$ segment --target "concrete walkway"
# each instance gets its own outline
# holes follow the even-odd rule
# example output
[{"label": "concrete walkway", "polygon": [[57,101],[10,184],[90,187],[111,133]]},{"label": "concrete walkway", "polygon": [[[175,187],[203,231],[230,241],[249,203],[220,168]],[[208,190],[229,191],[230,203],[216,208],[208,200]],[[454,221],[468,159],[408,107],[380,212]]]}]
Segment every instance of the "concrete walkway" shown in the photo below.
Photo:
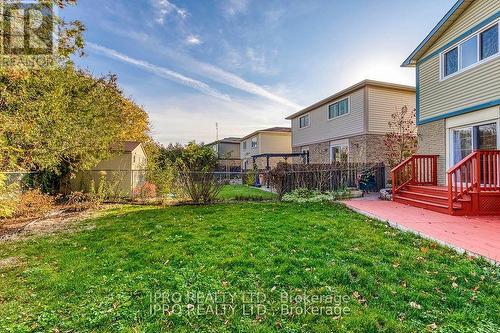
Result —
[{"label": "concrete walkway", "polygon": [[369,197],[344,201],[345,205],[361,214],[380,220],[386,221],[394,227],[416,233],[426,238],[431,239],[460,251],[482,256],[499,264],[500,260],[500,216],[462,217],[443,214],[390,201],[382,201],[375,197]]}]

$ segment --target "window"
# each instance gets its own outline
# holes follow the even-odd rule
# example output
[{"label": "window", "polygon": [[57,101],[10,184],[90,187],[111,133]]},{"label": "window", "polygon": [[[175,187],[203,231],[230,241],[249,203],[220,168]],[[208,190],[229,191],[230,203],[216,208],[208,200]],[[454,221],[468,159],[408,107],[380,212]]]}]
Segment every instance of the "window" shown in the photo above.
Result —
[{"label": "window", "polygon": [[310,119],[309,114],[308,114],[299,118],[299,128],[304,128],[309,126],[310,124]]},{"label": "window", "polygon": [[497,24],[486,30],[480,34],[481,48],[480,47],[481,60],[485,59],[489,57],[498,53],[499,49],[499,45],[498,24]]},{"label": "window", "polygon": [[474,150],[497,150],[497,123],[486,123],[488,124],[475,125],[451,130],[451,141],[452,147],[451,154],[452,154],[451,158],[453,165],[459,162]]},{"label": "window", "polygon": [[474,37],[461,44],[460,50],[461,66],[459,67],[463,68],[467,67],[477,62],[477,36],[474,36]]},{"label": "window", "polygon": [[330,162],[333,163],[347,162],[348,160],[348,147],[345,143],[340,145],[331,145],[330,148]]},{"label": "window", "polygon": [[247,149],[247,142],[245,141],[243,141],[242,145],[244,150]]},{"label": "window", "polygon": [[458,71],[458,49],[456,46],[455,48],[447,52],[444,57],[445,66],[444,75],[447,76],[454,73]]},{"label": "window", "polygon": [[473,66],[488,58],[499,54],[499,36],[498,32],[499,26],[498,22],[493,25],[483,30],[448,50],[443,53],[442,58],[442,77],[444,78],[452,74],[462,71],[462,70]]},{"label": "window", "polygon": [[349,99],[347,98],[330,105],[328,111],[328,119],[332,119],[346,114],[349,113]]},{"label": "window", "polygon": [[256,148],[258,145],[257,137],[255,137],[251,139],[251,148]]}]

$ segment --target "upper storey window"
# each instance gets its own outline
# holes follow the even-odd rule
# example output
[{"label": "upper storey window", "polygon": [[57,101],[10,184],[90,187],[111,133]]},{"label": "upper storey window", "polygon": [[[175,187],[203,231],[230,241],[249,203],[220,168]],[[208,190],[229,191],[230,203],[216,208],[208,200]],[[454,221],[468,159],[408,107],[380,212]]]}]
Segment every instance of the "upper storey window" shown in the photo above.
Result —
[{"label": "upper storey window", "polygon": [[499,49],[499,34],[498,32],[499,28],[498,23],[492,27],[486,30],[480,34],[481,46],[481,60],[485,59],[498,53]]},{"label": "upper storey window", "polygon": [[251,148],[256,148],[258,145],[258,141],[257,137],[253,137],[251,140]]},{"label": "upper storey window", "polygon": [[299,128],[304,128],[309,127],[310,123],[310,118],[309,114],[307,114],[305,115],[300,117],[299,120]]},{"label": "upper storey window", "polygon": [[345,98],[333,104],[329,105],[328,112],[328,119],[332,119],[349,113],[349,99]]},{"label": "upper storey window", "polygon": [[441,56],[441,71],[442,79],[477,65],[494,57],[499,55],[499,23],[497,22],[489,26],[452,47],[443,52]]}]

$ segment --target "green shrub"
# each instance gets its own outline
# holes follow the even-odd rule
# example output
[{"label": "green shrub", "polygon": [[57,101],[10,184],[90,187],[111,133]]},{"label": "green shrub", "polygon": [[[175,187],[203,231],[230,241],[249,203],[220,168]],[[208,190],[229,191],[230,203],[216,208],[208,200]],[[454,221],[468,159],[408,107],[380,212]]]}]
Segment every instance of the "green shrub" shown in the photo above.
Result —
[{"label": "green shrub", "polygon": [[246,172],[243,180],[244,184],[245,185],[250,186],[254,186],[257,174],[257,171],[255,170],[251,170]]},{"label": "green shrub", "polygon": [[337,200],[344,199],[351,197],[350,189],[341,189],[334,191],[326,192],[322,192],[314,190],[310,190],[305,188],[299,188],[289,193],[283,194],[283,201],[301,203],[329,202]]}]

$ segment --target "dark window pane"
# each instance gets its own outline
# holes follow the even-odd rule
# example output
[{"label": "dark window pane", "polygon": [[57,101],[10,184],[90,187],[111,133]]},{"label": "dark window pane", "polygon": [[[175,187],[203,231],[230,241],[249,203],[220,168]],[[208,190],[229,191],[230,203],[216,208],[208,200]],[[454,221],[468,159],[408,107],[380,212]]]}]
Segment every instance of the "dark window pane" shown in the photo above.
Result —
[{"label": "dark window pane", "polygon": [[461,44],[461,68],[464,68],[469,66],[477,62],[477,36],[474,37]]},{"label": "dark window pane", "polygon": [[482,150],[495,150],[497,146],[497,127],[496,123],[491,123],[493,124],[489,124],[477,126],[478,138],[478,148]]},{"label": "dark window pane", "polygon": [[445,53],[445,60],[444,58],[445,66],[445,70],[444,75],[447,76],[451,74],[456,72],[458,69],[458,50],[459,49],[455,48]]},{"label": "dark window pane", "polygon": [[498,24],[485,31],[480,35],[481,47],[481,60],[491,56],[497,53],[499,49],[498,42]]}]

